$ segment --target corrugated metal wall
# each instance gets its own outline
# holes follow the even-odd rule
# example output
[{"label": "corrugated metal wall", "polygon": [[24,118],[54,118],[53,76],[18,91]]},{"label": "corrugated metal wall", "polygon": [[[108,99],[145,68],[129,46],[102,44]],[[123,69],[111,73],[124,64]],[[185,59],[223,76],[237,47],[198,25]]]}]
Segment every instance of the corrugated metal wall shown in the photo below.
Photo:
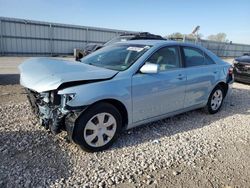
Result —
[{"label": "corrugated metal wall", "polygon": [[73,54],[73,48],[82,48],[88,43],[104,43],[114,37],[122,33],[130,31],[125,31],[109,29],[89,27],[51,23],[11,18],[0,17],[0,54],[3,55],[60,55]]},{"label": "corrugated metal wall", "polygon": [[[0,17],[0,55],[29,55],[33,56],[40,55],[62,55],[73,54],[73,48],[83,48],[86,44],[91,43],[104,43],[114,37],[122,33],[131,31],[126,31],[109,29],[89,27],[43,22],[29,20],[10,18]],[[219,56],[224,57],[232,57],[241,56],[243,53],[250,52],[250,45],[224,43],[202,40],[197,43],[212,51]]]},{"label": "corrugated metal wall", "polygon": [[245,53],[250,53],[250,45],[240,44],[228,43],[212,41],[204,40],[202,40],[196,43],[210,50],[216,54],[221,57],[233,57],[242,56],[244,52]]}]

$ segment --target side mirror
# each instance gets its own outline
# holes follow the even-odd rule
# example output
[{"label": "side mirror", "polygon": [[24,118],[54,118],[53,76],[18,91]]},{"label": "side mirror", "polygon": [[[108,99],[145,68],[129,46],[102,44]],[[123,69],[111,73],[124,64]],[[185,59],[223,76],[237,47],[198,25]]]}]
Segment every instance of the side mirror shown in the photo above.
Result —
[{"label": "side mirror", "polygon": [[153,74],[158,73],[159,67],[159,65],[157,64],[149,63],[145,62],[147,63],[145,64],[140,68],[140,72],[142,73],[149,74]]}]

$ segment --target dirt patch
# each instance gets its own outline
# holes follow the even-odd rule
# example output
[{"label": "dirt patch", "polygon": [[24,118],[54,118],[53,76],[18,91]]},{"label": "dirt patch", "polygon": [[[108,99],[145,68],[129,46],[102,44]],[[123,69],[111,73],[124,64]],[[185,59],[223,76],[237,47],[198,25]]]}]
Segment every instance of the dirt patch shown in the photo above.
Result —
[{"label": "dirt patch", "polygon": [[18,103],[26,101],[27,99],[25,91],[19,84],[14,84],[16,85],[0,85],[0,104],[3,104],[11,102],[14,103]]}]

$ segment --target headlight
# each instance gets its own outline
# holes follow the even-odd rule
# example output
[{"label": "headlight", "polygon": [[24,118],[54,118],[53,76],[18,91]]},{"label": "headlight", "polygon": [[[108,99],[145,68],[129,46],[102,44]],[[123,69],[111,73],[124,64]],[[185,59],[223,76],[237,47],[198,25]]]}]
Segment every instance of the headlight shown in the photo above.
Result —
[{"label": "headlight", "polygon": [[69,94],[63,94],[62,97],[62,102],[66,104],[68,102],[74,99],[76,94],[75,93],[71,93]]},{"label": "headlight", "polygon": [[238,61],[234,59],[232,66],[234,68],[237,63],[238,65]]},{"label": "headlight", "polygon": [[74,99],[75,97],[75,93],[68,93],[70,94],[65,94],[61,95],[61,106],[64,108],[68,102]]},{"label": "headlight", "polygon": [[75,97],[75,93],[71,94],[66,94],[66,102],[68,102],[74,99]]}]

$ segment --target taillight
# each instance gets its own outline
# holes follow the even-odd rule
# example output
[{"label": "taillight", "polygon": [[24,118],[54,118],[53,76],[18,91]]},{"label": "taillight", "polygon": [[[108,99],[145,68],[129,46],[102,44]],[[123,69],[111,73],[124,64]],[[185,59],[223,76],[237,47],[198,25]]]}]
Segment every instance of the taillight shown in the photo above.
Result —
[{"label": "taillight", "polygon": [[233,74],[233,67],[231,66],[228,70],[228,74],[231,75]]}]

